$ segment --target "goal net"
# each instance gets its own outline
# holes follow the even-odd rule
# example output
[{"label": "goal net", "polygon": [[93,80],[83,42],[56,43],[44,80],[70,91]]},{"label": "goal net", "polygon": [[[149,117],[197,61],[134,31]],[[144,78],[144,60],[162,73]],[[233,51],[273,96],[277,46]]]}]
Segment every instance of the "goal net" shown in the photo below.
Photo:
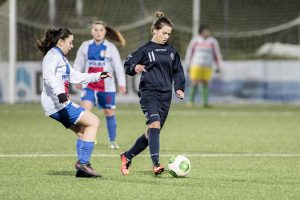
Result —
[{"label": "goal net", "polygon": [[[75,33],[75,48],[77,48],[83,40],[90,39],[90,25],[93,20],[99,19],[122,32],[127,42],[127,46],[120,51],[123,58],[131,51],[150,39],[150,26],[154,19],[154,11],[161,10],[172,20],[175,25],[174,33],[171,42],[180,52],[184,56],[186,46],[192,36],[193,6],[193,1],[169,0],[90,0],[86,1],[80,0],[50,0],[46,1],[34,0],[27,0],[25,1],[17,0],[17,38],[18,60],[34,60],[38,59],[34,45],[35,38],[41,36],[46,28],[64,26],[68,27]],[[299,29],[300,31],[300,1],[296,0],[227,0],[217,1],[201,0],[200,17],[201,23],[207,24],[211,27],[213,35],[219,39],[222,51],[225,59],[251,59],[256,57],[255,51],[263,44],[273,42],[278,42],[294,44],[299,44],[300,36]],[[0,41],[1,47],[7,47],[8,38],[8,8],[9,0],[0,0]],[[7,59],[7,48],[1,48],[0,59]],[[74,50],[70,56],[72,61],[75,55]]]},{"label": "goal net", "polygon": [[[175,46],[184,60],[186,48],[192,36],[193,24],[193,1],[171,0],[57,0],[16,0],[17,4],[16,20],[17,24],[17,61],[41,61],[33,42],[38,38],[42,36],[46,28],[55,27],[69,27],[75,35],[74,50],[68,56],[70,61],[75,60],[76,50],[83,41],[90,39],[90,26],[93,20],[102,20],[112,27],[118,30],[124,35],[127,44],[125,48],[119,48],[123,60],[131,52],[151,38],[150,28],[152,23],[155,19],[154,15],[155,11],[163,11],[173,22],[175,27],[170,40],[171,44]],[[201,23],[209,25],[213,35],[218,39],[224,59],[231,60],[274,59],[272,55],[267,52],[270,45],[266,47],[267,51],[264,55],[257,55],[257,50],[264,45],[277,42],[289,44],[300,44],[300,0],[220,0],[216,1],[206,0],[200,0],[200,19]],[[9,15],[9,0],[0,0],[0,62],[8,61]],[[7,78],[5,73],[0,76],[2,80]]]}]

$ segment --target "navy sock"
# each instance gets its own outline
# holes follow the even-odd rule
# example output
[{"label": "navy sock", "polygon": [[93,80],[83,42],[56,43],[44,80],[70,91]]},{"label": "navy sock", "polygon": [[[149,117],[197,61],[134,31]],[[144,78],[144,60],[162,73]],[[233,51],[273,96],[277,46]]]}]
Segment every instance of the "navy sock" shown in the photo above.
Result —
[{"label": "navy sock", "polygon": [[77,138],[76,147],[77,155],[79,161],[80,151],[82,141],[81,138]]},{"label": "navy sock", "polygon": [[145,134],[142,134],[136,141],[134,145],[133,145],[129,151],[125,152],[125,157],[130,160],[137,155],[147,148],[148,144],[148,140],[145,136]]},{"label": "navy sock", "polygon": [[81,164],[85,164],[89,163],[91,156],[94,146],[94,142],[82,141],[81,144],[79,160]]},{"label": "navy sock", "polygon": [[109,136],[110,142],[114,142],[116,139],[116,119],[115,115],[111,116],[107,116],[106,118],[107,126],[107,128]]},{"label": "navy sock", "polygon": [[159,139],[160,133],[160,129],[156,128],[149,128],[149,147],[151,159],[152,159],[153,165],[155,165],[159,164],[159,151],[160,143]]}]

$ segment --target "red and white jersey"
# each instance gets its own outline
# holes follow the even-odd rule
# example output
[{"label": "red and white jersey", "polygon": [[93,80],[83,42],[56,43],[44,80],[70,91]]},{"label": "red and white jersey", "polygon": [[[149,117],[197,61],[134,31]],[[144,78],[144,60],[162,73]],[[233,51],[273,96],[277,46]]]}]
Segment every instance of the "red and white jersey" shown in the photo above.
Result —
[{"label": "red and white jersey", "polygon": [[198,35],[191,40],[188,46],[185,58],[185,60],[187,67],[192,66],[199,66],[212,67],[212,66],[214,62],[219,66],[220,66],[222,61],[222,57],[220,51],[219,45],[216,39],[212,37],[204,38],[202,36]]},{"label": "red and white jersey", "polygon": [[[89,40],[82,43],[82,44],[78,50],[74,64],[74,68],[78,70],[78,71],[90,73],[97,72],[101,72],[106,71],[112,74],[115,72],[119,86],[126,86],[125,74],[123,66],[120,55],[118,50],[114,44],[106,40],[99,44],[96,44],[94,40]],[[103,92],[116,92],[115,81],[113,77],[108,79],[100,80],[99,82],[84,84],[83,87],[84,89],[86,87],[93,90]]]},{"label": "red and white jersey", "polygon": [[82,84],[92,82],[99,81],[101,73],[95,73],[91,74],[85,73],[81,73],[72,68],[68,61],[61,51],[58,47],[54,47],[48,51],[43,60],[42,66],[43,84],[43,88],[41,96],[41,103],[46,115],[50,115],[55,113],[64,108],[68,104],[59,103],[57,95],[64,93],[68,96],[69,88],[69,83]]}]

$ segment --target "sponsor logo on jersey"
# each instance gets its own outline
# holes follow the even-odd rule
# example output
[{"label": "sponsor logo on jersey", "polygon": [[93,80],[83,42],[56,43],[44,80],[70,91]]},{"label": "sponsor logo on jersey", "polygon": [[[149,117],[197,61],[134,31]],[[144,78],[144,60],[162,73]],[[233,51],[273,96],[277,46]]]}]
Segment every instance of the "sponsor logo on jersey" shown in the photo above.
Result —
[{"label": "sponsor logo on jersey", "polygon": [[104,61],[103,61],[89,60],[88,64],[90,65],[88,66],[105,66],[106,62]]},{"label": "sponsor logo on jersey", "polygon": [[155,51],[159,52],[163,52],[168,50],[166,49],[155,49]]},{"label": "sponsor logo on jersey", "polygon": [[68,80],[69,78],[69,74],[63,74],[62,76],[62,80]]}]

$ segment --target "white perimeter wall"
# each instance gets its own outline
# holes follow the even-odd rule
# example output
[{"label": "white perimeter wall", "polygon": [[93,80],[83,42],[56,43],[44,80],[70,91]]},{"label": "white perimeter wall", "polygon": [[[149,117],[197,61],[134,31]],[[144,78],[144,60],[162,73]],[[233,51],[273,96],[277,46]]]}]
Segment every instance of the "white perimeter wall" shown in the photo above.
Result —
[{"label": "white perimeter wall", "polygon": [[[273,82],[282,83],[295,83],[300,85],[300,61],[225,61],[222,67],[222,73],[219,75],[214,75],[214,78],[225,83],[234,82],[250,82],[264,82],[269,83]],[[16,71],[15,93],[17,102],[40,102],[40,94],[42,87],[41,66],[41,62],[17,62]],[[124,95],[117,95],[117,102],[122,103],[137,103],[138,101],[137,92],[139,80],[139,76],[134,77],[134,78],[127,76],[127,80],[128,94]],[[0,62],[0,103],[6,103],[8,95],[8,63],[4,62]],[[76,101],[79,101],[80,97],[80,92],[72,87],[72,93],[71,98]]]}]

